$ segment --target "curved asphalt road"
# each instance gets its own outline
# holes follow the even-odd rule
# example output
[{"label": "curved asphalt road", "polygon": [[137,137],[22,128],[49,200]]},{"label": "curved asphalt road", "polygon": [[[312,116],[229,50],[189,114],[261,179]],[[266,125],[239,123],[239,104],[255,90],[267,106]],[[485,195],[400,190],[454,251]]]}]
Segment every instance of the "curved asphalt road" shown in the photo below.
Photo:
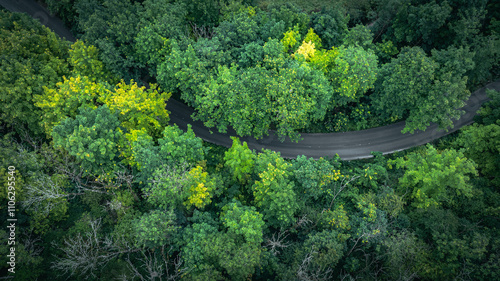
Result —
[{"label": "curved asphalt road", "polygon": [[[418,131],[413,134],[402,134],[401,132],[404,127],[404,122],[366,130],[342,133],[302,134],[303,140],[296,143],[287,140],[280,142],[274,132],[270,131],[270,135],[259,140],[249,137],[239,138],[247,143],[250,148],[258,150],[265,148],[280,152],[282,157],[289,158],[294,158],[298,155],[304,155],[315,158],[338,155],[344,160],[351,160],[371,157],[371,151],[379,151],[385,154],[396,152],[427,143],[455,131],[464,126],[473,123],[473,117],[483,102],[487,100],[485,92],[486,88],[500,90],[500,79],[472,93],[471,97],[463,109],[466,113],[458,120],[454,122],[454,128],[447,132],[437,129],[437,125],[433,124],[425,131]],[[232,142],[229,136],[237,134],[232,129],[226,134],[219,133],[214,127],[213,131],[203,125],[203,122],[192,120],[191,116],[193,109],[176,100],[168,100],[167,108],[170,112],[170,123],[175,123],[182,129],[186,129],[188,124],[192,125],[193,130],[197,136],[208,142],[230,147]],[[76,41],[71,33],[58,18],[51,16],[49,12],[33,0],[0,0],[0,4],[9,10],[15,12],[26,12],[51,29],[57,34],[71,41]]]}]

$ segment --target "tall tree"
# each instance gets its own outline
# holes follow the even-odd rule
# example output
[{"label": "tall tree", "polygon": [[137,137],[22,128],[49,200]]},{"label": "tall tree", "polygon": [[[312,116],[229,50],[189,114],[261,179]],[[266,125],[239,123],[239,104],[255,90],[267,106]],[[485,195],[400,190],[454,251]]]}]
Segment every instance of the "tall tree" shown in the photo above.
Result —
[{"label": "tall tree", "polygon": [[456,196],[463,196],[470,197],[472,194],[472,185],[469,183],[470,175],[477,175],[474,162],[464,157],[463,153],[452,149],[447,149],[443,151],[439,151],[430,145],[427,145],[424,151],[420,153],[415,152],[408,155],[407,158],[398,158],[388,163],[395,164],[397,168],[404,168],[405,174],[399,179],[400,189],[410,189],[414,206],[418,208],[427,208],[433,205],[439,205],[443,203],[452,204]]},{"label": "tall tree", "polygon": [[[450,48],[446,50],[433,52],[433,57],[428,57],[419,46],[411,48],[404,48],[398,56],[389,63],[384,65],[380,72],[373,98],[373,104],[383,118],[394,121],[399,119],[406,118],[406,125],[402,132],[413,132],[417,130],[424,130],[433,122],[437,123],[441,129],[453,126],[452,119],[458,119],[463,112],[457,109],[463,106],[470,93],[466,88],[467,78],[462,75],[473,66],[470,52],[466,49]],[[460,57],[465,58],[455,60]]]},{"label": "tall tree", "polygon": [[163,137],[158,140],[159,146],[155,145],[153,139],[144,131],[137,131],[132,136],[131,147],[132,145],[132,157],[131,161],[137,165],[141,172],[140,178],[144,181],[153,176],[153,173],[164,165],[168,165],[173,167],[185,164],[193,166],[199,161],[204,159],[205,150],[201,139],[195,136],[190,125],[186,133],[176,126],[166,126],[163,132]]},{"label": "tall tree", "polygon": [[66,118],[74,118],[78,113],[78,108],[86,107],[94,109],[98,107],[100,97],[105,95],[108,90],[103,84],[95,83],[89,78],[86,76],[75,76],[77,77],[64,78],[64,81],[56,84],[56,87],[52,88],[44,87],[44,93],[35,97],[36,106],[40,108],[44,114],[42,118],[42,124],[47,134],[51,134],[53,127],[57,125]]},{"label": "tall tree", "polygon": [[479,171],[484,175],[492,179],[492,183],[498,185],[500,179],[497,172],[500,167],[500,106],[500,92],[492,90],[487,90],[488,97],[492,100],[485,103],[478,112],[479,114],[476,118],[476,123],[463,129],[455,143],[464,148],[464,154],[478,164]]},{"label": "tall tree", "polygon": [[344,38],[348,31],[349,16],[340,8],[332,10],[326,10],[319,12],[313,13],[311,17],[311,26],[319,36],[321,38],[324,49],[329,49],[334,46],[340,46],[344,39]]},{"label": "tall tree", "polygon": [[165,103],[170,98],[171,94],[164,92],[159,92],[155,85],[150,85],[151,88],[140,87],[132,80],[130,84],[126,84],[123,80],[116,85],[114,91],[107,91],[100,98],[100,102],[107,105],[113,113],[119,113],[119,118],[123,127],[129,131],[136,130],[140,130],[144,129],[150,135],[156,138],[160,137],[163,130],[168,123],[169,118]]},{"label": "tall tree", "polygon": [[63,148],[68,151],[70,155],[74,156],[81,161],[81,165],[85,170],[84,175],[103,176],[108,176],[113,177],[113,172],[117,170],[116,163],[118,159],[118,143],[122,133],[118,129],[120,125],[117,114],[112,114],[107,106],[105,105],[95,109],[87,108],[81,108],[78,115],[74,118],[66,118],[51,131],[55,147]]},{"label": "tall tree", "polygon": [[[216,76],[210,78],[197,95],[195,104],[197,109],[196,117],[204,121],[206,126],[217,126],[219,130],[223,132],[231,125],[240,136],[252,135],[259,138],[267,134],[271,126],[276,126],[279,137],[283,139],[288,136],[294,140],[298,139],[297,130],[305,127],[313,121],[322,119],[329,104],[331,93],[328,83],[322,73],[304,63],[294,62],[287,64],[282,55],[278,53],[278,57],[269,57],[265,59],[266,67],[258,66],[251,68],[239,70],[237,66],[227,67],[223,66],[218,68]],[[269,41],[264,47],[264,52],[278,43]]]},{"label": "tall tree", "polygon": [[69,68],[66,60],[68,56],[68,44],[60,39],[51,31],[27,15],[0,11],[0,97],[2,104],[0,111],[0,121],[4,130],[13,130],[21,134],[29,134],[33,136],[43,136],[43,130],[40,125],[42,113],[35,105],[34,97],[43,93],[43,86],[54,87],[56,83],[62,80],[62,76],[68,74]]},{"label": "tall tree", "polygon": [[233,143],[231,148],[226,152],[224,157],[225,165],[231,170],[234,179],[238,180],[240,183],[244,183],[248,180],[250,175],[253,170],[255,155],[248,147],[247,142],[240,143],[239,139],[235,137],[232,137]]},{"label": "tall tree", "polygon": [[118,82],[116,76],[112,75],[108,69],[103,64],[99,57],[99,50],[95,46],[91,45],[86,45],[82,40],[77,40],[71,47],[69,51],[69,63],[72,68],[72,76],[86,76],[94,82],[106,82],[113,85]]},{"label": "tall tree", "polygon": [[378,61],[375,53],[371,50],[366,50],[359,46],[350,46],[338,48],[339,54],[334,61],[335,65],[328,74],[327,74],[332,82],[332,85],[339,97],[333,99],[337,105],[344,105],[349,102],[358,101],[369,89],[373,88],[375,82],[377,78],[378,71]]},{"label": "tall tree", "polygon": [[296,195],[293,189],[294,185],[288,178],[290,173],[289,169],[291,165],[287,163],[281,158],[275,158],[275,161],[267,162],[267,166],[263,172],[259,173],[260,180],[255,182],[255,183],[252,187],[255,203],[259,208],[264,217],[269,224],[275,227],[286,227],[293,222],[293,217],[298,206],[297,202]]}]

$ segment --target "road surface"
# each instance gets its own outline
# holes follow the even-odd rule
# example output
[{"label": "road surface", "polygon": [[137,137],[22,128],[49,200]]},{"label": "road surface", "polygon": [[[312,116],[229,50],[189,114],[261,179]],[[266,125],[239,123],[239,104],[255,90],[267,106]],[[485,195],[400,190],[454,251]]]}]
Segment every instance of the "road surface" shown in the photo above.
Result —
[{"label": "road surface", "polygon": [[[280,142],[274,132],[270,131],[270,135],[259,140],[249,137],[241,137],[241,141],[246,141],[250,149],[260,150],[264,148],[280,152],[282,157],[289,158],[294,158],[298,155],[304,155],[315,158],[338,155],[344,160],[351,160],[371,157],[371,151],[379,151],[388,154],[424,144],[432,141],[455,131],[473,122],[473,117],[483,102],[487,100],[486,88],[500,90],[500,79],[474,92],[463,109],[466,113],[458,120],[454,122],[454,128],[446,132],[438,129],[436,124],[432,124],[426,131],[418,131],[413,134],[401,134],[405,122],[401,122],[386,126],[358,131],[339,133],[307,134],[301,134],[303,139],[297,143],[287,140]],[[193,121],[190,117],[194,110],[178,101],[172,99],[167,102],[167,108],[170,112],[170,124],[176,124],[182,129],[186,130],[187,124],[191,124],[196,135],[206,141],[220,145],[230,147],[232,143],[230,136],[235,134],[234,130],[228,130],[227,134],[218,133],[216,128],[209,129],[199,121]],[[48,11],[33,0],[0,0],[0,4],[12,12],[25,12],[37,19],[44,25],[50,28],[58,35],[71,41],[76,41],[71,33],[58,18],[50,15]]]}]

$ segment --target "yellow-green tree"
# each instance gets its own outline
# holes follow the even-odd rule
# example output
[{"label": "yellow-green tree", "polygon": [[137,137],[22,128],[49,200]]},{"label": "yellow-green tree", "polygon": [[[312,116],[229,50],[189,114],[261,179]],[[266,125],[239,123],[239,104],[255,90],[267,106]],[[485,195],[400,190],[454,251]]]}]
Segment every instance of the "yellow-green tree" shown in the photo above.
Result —
[{"label": "yellow-green tree", "polygon": [[121,126],[129,131],[145,129],[148,134],[156,138],[160,137],[164,127],[167,125],[169,118],[166,108],[166,102],[171,95],[170,93],[158,92],[155,85],[151,85],[151,88],[140,87],[132,80],[130,84],[125,83],[123,80],[116,85],[114,91],[108,91],[100,97],[100,101],[108,106],[112,113],[117,113],[121,122]]},{"label": "yellow-green tree", "polygon": [[200,209],[204,208],[208,204],[210,204],[213,196],[213,192],[215,188],[215,183],[209,176],[207,172],[203,172],[203,168],[201,166],[197,166],[188,172],[188,184],[187,199],[184,203],[188,209],[192,206]]},{"label": "yellow-green tree", "polygon": [[200,165],[188,170],[186,166],[172,167],[166,165],[156,169],[152,176],[149,178],[150,182],[148,186],[144,190],[148,201],[154,205],[166,210],[172,208],[179,208],[189,212],[192,207],[203,209],[206,205],[210,204],[216,187],[216,181],[206,171],[205,173]]},{"label": "yellow-green tree", "polygon": [[79,108],[84,107],[95,109],[98,105],[98,99],[109,91],[103,84],[96,83],[86,76],[74,76],[76,77],[64,78],[63,82],[57,83],[55,88],[44,87],[44,93],[35,97],[36,105],[43,111],[42,120],[42,125],[48,135],[50,135],[54,126],[58,125],[63,120],[68,117],[73,118],[77,115]]},{"label": "yellow-green tree", "polygon": [[88,77],[91,81],[96,82],[98,81],[103,82],[107,82],[111,84],[118,82],[116,76],[112,75],[110,71],[106,69],[106,68],[102,62],[99,58],[99,51],[95,46],[91,45],[86,45],[82,40],[77,40],[71,47],[69,51],[69,57],[68,61],[72,69],[72,76],[84,76]]},{"label": "yellow-green tree", "polygon": [[231,170],[234,179],[236,179],[241,183],[245,183],[248,179],[253,169],[254,163],[255,155],[248,147],[247,142],[240,143],[239,139],[235,137],[232,137],[233,143],[232,147],[226,152],[224,157],[225,165]]},{"label": "yellow-green tree", "polygon": [[267,167],[263,172],[259,173],[260,180],[255,182],[255,183],[252,187],[255,205],[259,207],[266,220],[272,225],[276,227],[285,227],[292,223],[294,214],[298,207],[296,195],[293,189],[294,185],[288,178],[291,165],[287,163],[281,158],[274,158],[274,161],[267,162]]},{"label": "yellow-green tree", "polygon": [[468,197],[472,196],[472,185],[469,183],[470,175],[477,175],[474,162],[464,157],[463,153],[452,149],[448,149],[440,151],[428,144],[424,151],[411,153],[407,157],[389,161],[392,164],[396,164],[396,168],[404,168],[405,173],[399,180],[401,189],[410,188],[415,207],[420,208],[427,208],[433,205],[439,205],[443,203],[452,204],[456,196],[464,196]]},{"label": "yellow-green tree", "polygon": [[290,29],[286,32],[284,34],[283,39],[282,37],[281,42],[283,45],[283,51],[285,52],[294,51],[300,42],[301,37],[300,35],[298,26],[295,26],[294,29]]}]

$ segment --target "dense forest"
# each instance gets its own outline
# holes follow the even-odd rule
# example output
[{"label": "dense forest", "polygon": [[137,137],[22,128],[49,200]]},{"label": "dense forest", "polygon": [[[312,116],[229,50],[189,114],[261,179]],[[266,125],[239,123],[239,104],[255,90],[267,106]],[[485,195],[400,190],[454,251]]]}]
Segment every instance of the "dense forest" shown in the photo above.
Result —
[{"label": "dense forest", "polygon": [[490,100],[483,104],[474,123],[433,143],[385,156],[375,151],[370,159],[345,161],[338,157],[284,159],[274,150],[253,151],[235,135],[230,149],[202,141],[189,126],[186,132],[170,124],[166,103],[175,98],[196,109],[194,118],[222,133],[233,127],[238,136],[264,137],[274,129],[280,138],[300,141],[300,133],[354,131],[405,121],[404,134],[426,129],[433,122],[443,129],[450,129],[471,92],[500,77],[500,5],[499,1],[427,0],[288,1],[252,0],[43,0],[43,4],[69,27],[78,41],[67,42],[28,15],[0,10],[0,238],[0,279],[43,280],[500,280],[500,91],[487,90]]}]

